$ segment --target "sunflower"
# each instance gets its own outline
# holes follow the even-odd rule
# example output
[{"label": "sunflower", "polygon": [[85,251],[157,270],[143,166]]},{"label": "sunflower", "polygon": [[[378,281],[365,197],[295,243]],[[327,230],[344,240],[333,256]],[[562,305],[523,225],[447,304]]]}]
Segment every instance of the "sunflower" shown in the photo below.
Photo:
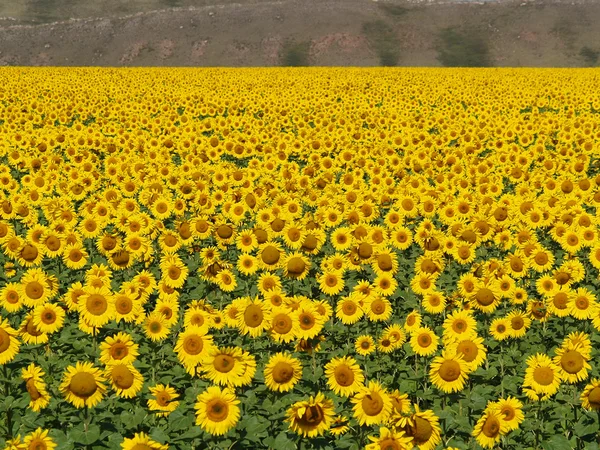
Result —
[{"label": "sunflower", "polygon": [[292,390],[295,385],[302,379],[302,367],[301,362],[290,354],[281,352],[271,356],[264,369],[264,378],[266,386],[272,391],[281,392],[286,392]]},{"label": "sunflower", "polygon": [[19,248],[16,252],[17,258],[16,258],[21,266],[29,267],[38,266],[43,259],[44,255],[43,247],[41,243],[37,244],[32,242],[23,241]]},{"label": "sunflower", "polygon": [[[42,332],[34,325],[33,320],[33,314],[29,313],[23,320],[20,325],[19,331],[19,335],[24,342],[28,344],[39,344],[48,342],[48,334]],[[2,364],[2,353],[0,353],[0,364]],[[2,331],[2,324],[0,324],[0,329]],[[1,337],[2,333],[0,330],[0,335]]]},{"label": "sunflower", "polygon": [[470,370],[469,365],[464,359],[461,353],[453,353],[448,350],[444,350],[441,356],[436,357],[431,363],[429,374],[431,382],[439,389],[447,393],[458,392],[462,390],[468,377]]},{"label": "sunflower", "polygon": [[71,244],[67,244],[64,249],[62,255],[63,262],[67,267],[69,269],[74,270],[78,270],[83,268],[87,264],[89,255],[86,250],[82,243],[78,242]]},{"label": "sunflower", "polygon": [[336,308],[336,317],[341,320],[343,324],[348,325],[354,324],[360,320],[364,313],[363,309],[359,306],[359,297],[356,292],[354,292],[348,296],[341,298],[338,302]]},{"label": "sunflower", "polygon": [[354,405],[353,409],[354,415],[360,425],[371,425],[385,423],[391,415],[392,409],[392,402],[390,397],[386,391],[378,382],[370,381],[368,386],[363,386],[360,391],[351,398],[351,401]]},{"label": "sunflower", "polygon": [[280,245],[273,241],[267,241],[259,246],[258,251],[258,257],[262,268],[266,270],[275,270],[279,268],[282,263],[282,257],[283,251]]},{"label": "sunflower", "polygon": [[258,247],[258,241],[253,231],[249,229],[239,232],[236,238],[236,245],[239,250],[243,253],[248,253],[252,251]]},{"label": "sunflower", "polygon": [[178,356],[179,361],[189,370],[199,365],[214,347],[213,338],[212,336],[207,334],[205,329],[194,326],[190,326],[184,331],[179,334],[176,345],[174,349]]},{"label": "sunflower", "polygon": [[4,308],[8,313],[13,313],[19,311],[24,305],[20,292],[19,284],[15,283],[6,283],[2,289],[0,289],[0,307]]},{"label": "sunflower", "polygon": [[114,299],[113,294],[107,286],[100,287],[85,287],[85,293],[79,299],[77,306],[81,317],[86,321],[88,325],[99,328],[105,325],[114,317],[115,311]]},{"label": "sunflower", "polygon": [[38,305],[43,304],[49,300],[50,296],[50,290],[48,286],[47,277],[45,273],[40,269],[29,269],[20,280],[20,296],[25,304],[30,307],[34,307]]},{"label": "sunflower", "polygon": [[135,433],[133,438],[125,438],[121,444],[121,450],[136,450],[140,449],[147,450],[168,450],[168,444],[161,444],[151,439],[150,436],[145,433],[141,432],[142,433]]},{"label": "sunflower", "polygon": [[164,315],[159,312],[155,311],[147,315],[143,322],[144,326],[143,330],[145,335],[150,339],[155,342],[159,342],[165,340],[170,333],[170,329],[167,324],[167,320],[165,319]]},{"label": "sunflower", "polygon": [[556,356],[552,359],[555,366],[559,368],[560,375],[563,381],[570,384],[575,384],[588,378],[588,371],[592,369],[588,362],[590,359],[590,353],[585,351],[582,345],[568,343],[555,351]]},{"label": "sunflower", "polygon": [[509,396],[505,399],[500,399],[494,404],[494,408],[497,408],[503,416],[503,421],[509,431],[518,429],[524,418],[524,414],[522,410],[523,403],[514,397]]},{"label": "sunflower", "polygon": [[351,232],[350,228],[346,227],[339,227],[332,232],[330,236],[330,240],[332,245],[335,250],[342,252],[348,249],[352,246],[352,239]]},{"label": "sunflower", "polygon": [[271,315],[271,326],[269,330],[270,336],[277,342],[289,343],[295,339],[299,330],[298,315],[292,313],[292,310],[284,306],[272,308]]},{"label": "sunflower", "polygon": [[167,286],[176,289],[180,288],[184,285],[189,273],[189,271],[187,267],[176,254],[163,256],[160,260],[160,267],[162,274],[162,278]]},{"label": "sunflower", "polygon": [[110,380],[112,387],[119,397],[128,398],[134,398],[143,387],[144,379],[140,372],[131,364],[120,362],[112,362],[105,368],[105,375],[108,380]]},{"label": "sunflower", "polygon": [[265,297],[271,290],[276,290],[281,291],[282,287],[280,278],[276,275],[269,272],[264,272],[266,273],[261,274],[258,280],[258,288],[261,294]]},{"label": "sunflower", "polygon": [[65,397],[67,401],[77,408],[81,408],[86,407],[90,408],[96,406],[102,399],[102,397],[106,390],[104,383],[106,380],[101,373],[100,369],[94,368],[92,363],[87,362],[85,363],[77,362],[75,366],[67,366],[63,379],[59,388]]},{"label": "sunflower", "polygon": [[138,354],[139,345],[132,340],[131,335],[124,332],[120,332],[113,336],[107,336],[104,341],[100,345],[100,353],[101,351],[100,361],[105,365],[118,362],[125,364],[130,364],[135,361]]},{"label": "sunflower", "polygon": [[235,275],[228,269],[223,269],[216,275],[216,279],[215,281],[219,288],[221,290],[225,292],[231,292],[235,290],[237,286],[237,281]]},{"label": "sunflower", "polygon": [[18,353],[21,343],[17,337],[18,332],[10,326],[8,319],[5,319],[0,322],[0,365],[3,365],[13,360]]},{"label": "sunflower", "polygon": [[48,435],[50,430],[45,430],[41,428],[37,428],[36,430],[29,434],[24,437],[24,439],[21,449],[36,450],[38,449],[51,450],[55,449],[56,445],[57,445],[52,438]]},{"label": "sunflower", "polygon": [[293,404],[287,411],[287,421],[291,430],[305,437],[311,438],[317,436],[323,435],[330,427],[335,413],[332,400],[328,399],[320,392],[315,396],[310,396],[309,400],[299,401]]},{"label": "sunflower", "polygon": [[420,450],[433,450],[441,441],[441,429],[439,426],[439,418],[430,410],[421,411],[417,405],[415,405],[415,412],[408,417],[400,416],[396,423],[398,431],[404,431],[406,436],[412,439],[407,448],[418,446]]},{"label": "sunflower", "polygon": [[476,288],[474,293],[469,297],[471,306],[487,314],[493,313],[499,305],[503,294],[499,282],[490,281],[490,282],[483,284],[479,284]]},{"label": "sunflower", "polygon": [[594,294],[586,288],[580,288],[573,292],[568,301],[567,307],[571,316],[579,320],[584,320],[591,319],[593,315],[593,311],[598,307],[598,303]]},{"label": "sunflower", "polygon": [[346,433],[350,428],[348,424],[348,418],[341,415],[337,415],[333,420],[330,426],[329,433],[334,436],[340,436]]},{"label": "sunflower", "polygon": [[45,375],[41,368],[36,366],[33,362],[28,367],[22,369],[22,378],[25,382],[27,390],[30,396],[29,406],[33,411],[38,412],[49,404],[50,397],[46,390],[46,385],[42,377]]},{"label": "sunflower", "polygon": [[143,317],[142,299],[137,298],[138,294],[129,289],[124,289],[123,284],[120,291],[114,295],[114,317],[117,322],[123,321],[127,323],[136,322]]},{"label": "sunflower", "polygon": [[390,244],[397,249],[402,251],[407,249],[413,242],[413,235],[410,229],[404,226],[396,226],[391,233]]},{"label": "sunflower", "polygon": [[422,303],[423,309],[430,314],[439,314],[443,313],[446,309],[446,300],[444,296],[441,292],[432,292],[427,294],[423,298]]},{"label": "sunflower", "polygon": [[346,356],[339,358],[333,358],[330,362],[325,365],[325,374],[328,378],[327,383],[334,393],[343,397],[348,397],[359,391],[363,386],[365,378],[359,366],[354,358]]},{"label": "sunflower", "polygon": [[247,276],[255,274],[259,268],[258,261],[256,257],[249,254],[241,254],[238,259],[237,264],[237,268],[239,272],[243,275]]},{"label": "sunflower", "polygon": [[404,325],[404,329],[407,333],[411,334],[412,333],[421,326],[421,316],[418,311],[411,311],[406,317]]},{"label": "sunflower", "polygon": [[511,333],[510,330],[510,322],[505,318],[497,318],[492,321],[489,328],[489,331],[493,338],[497,340],[497,341],[501,341],[505,340],[509,338]]},{"label": "sunflower", "polygon": [[321,292],[327,295],[333,296],[339,294],[343,290],[345,285],[342,272],[338,271],[326,271],[316,278],[319,283],[319,288]]},{"label": "sunflower", "polygon": [[373,282],[375,286],[375,291],[382,296],[387,297],[391,296],[397,291],[398,283],[394,276],[388,273],[382,273],[377,276]]},{"label": "sunflower", "polygon": [[304,279],[308,274],[311,267],[310,260],[300,253],[295,252],[287,255],[283,259],[284,275],[289,278],[300,281]]},{"label": "sunflower", "polygon": [[318,335],[322,329],[325,321],[321,315],[317,313],[315,305],[309,300],[300,301],[299,307],[295,310],[293,314],[296,315],[298,324],[297,337],[306,340],[311,339]]},{"label": "sunflower", "polygon": [[237,325],[240,331],[243,335],[248,334],[254,338],[259,336],[270,327],[272,318],[271,311],[267,304],[256,298],[245,297],[243,302],[240,306],[237,315]]},{"label": "sunflower", "polygon": [[373,442],[366,445],[365,450],[401,450],[408,449],[412,447],[413,438],[407,436],[405,432],[394,429],[395,428],[389,429],[385,427],[379,427],[379,437],[369,436],[369,440]]},{"label": "sunflower", "polygon": [[213,435],[223,435],[231,429],[235,427],[240,417],[240,410],[238,406],[240,402],[236,397],[234,391],[229,388],[220,389],[219,387],[213,386],[206,388],[206,391],[197,396],[197,401],[195,405],[196,415],[196,424],[200,426],[203,430]]},{"label": "sunflower", "polygon": [[358,354],[365,356],[369,354],[374,352],[376,348],[373,337],[369,335],[362,335],[357,338],[355,342],[355,349]]},{"label": "sunflower", "polygon": [[437,350],[439,339],[431,329],[427,327],[420,327],[413,331],[411,337],[410,341],[410,345],[412,349],[417,355],[424,356],[428,356],[433,354]]},{"label": "sunflower", "polygon": [[414,276],[411,281],[410,285],[413,291],[417,294],[422,295],[426,295],[427,293],[434,292],[436,288],[436,282],[438,275],[434,275],[427,273],[422,273]]},{"label": "sunflower", "polygon": [[527,330],[531,324],[531,320],[525,313],[515,310],[510,313],[506,316],[509,326],[509,333],[510,337],[516,338],[520,338],[526,335]]},{"label": "sunflower", "polygon": [[448,349],[451,354],[461,355],[467,365],[470,373],[478,368],[485,362],[487,350],[483,342],[483,338],[475,336],[462,340],[456,341],[448,345]]},{"label": "sunflower", "polygon": [[150,411],[156,411],[156,416],[161,417],[166,417],[177,408],[180,402],[175,400],[179,397],[174,388],[173,388],[168,385],[157,384],[157,385],[149,387],[150,392],[154,398],[148,400],[147,405]]},{"label": "sunflower", "polygon": [[589,411],[600,411],[600,379],[593,378],[590,383],[586,385],[580,397],[582,403],[582,407]]},{"label": "sunflower", "polygon": [[46,303],[46,304],[37,306],[33,311],[33,321],[35,326],[41,331],[45,333],[51,334],[61,329],[64,322],[65,312],[63,308],[54,304]]},{"label": "sunflower", "polygon": [[400,324],[392,324],[384,329],[384,334],[389,337],[393,344],[394,348],[398,348],[402,346],[406,341],[406,336]]},{"label": "sunflower", "polygon": [[498,409],[487,409],[474,427],[472,434],[480,445],[485,448],[492,448],[500,441],[501,437],[509,431],[509,428],[504,419],[504,414]]},{"label": "sunflower", "polygon": [[245,370],[242,360],[242,349],[235,347],[212,347],[205,353],[201,363],[201,369],[209,380],[217,384],[227,386],[241,386],[243,383],[242,376]]},{"label": "sunflower", "polygon": [[171,327],[177,323],[179,316],[178,314],[179,310],[179,303],[176,298],[159,298],[156,303],[154,311],[161,313],[165,318],[167,326]]},{"label": "sunflower", "polygon": [[532,389],[536,394],[548,397],[555,394],[559,389],[562,378],[560,373],[561,369],[555,365],[547,355],[540,353],[530,356],[527,360],[527,367],[524,380],[523,387]]}]

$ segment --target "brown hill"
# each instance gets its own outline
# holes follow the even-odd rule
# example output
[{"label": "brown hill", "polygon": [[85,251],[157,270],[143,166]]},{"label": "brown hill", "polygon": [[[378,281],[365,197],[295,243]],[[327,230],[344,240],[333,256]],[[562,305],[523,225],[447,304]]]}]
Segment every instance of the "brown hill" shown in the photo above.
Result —
[{"label": "brown hill", "polygon": [[[124,7],[115,7],[114,0],[81,4],[97,6],[64,12],[53,8],[35,16],[29,9],[0,10],[6,16],[0,19],[0,65],[197,66],[237,66],[318,65],[368,66],[387,65],[413,66],[468,65],[560,67],[591,66],[597,64],[600,48],[600,27],[594,26],[600,20],[600,4],[594,1],[564,2],[532,1],[500,1],[480,3],[385,1],[363,0],[258,0],[234,2],[221,0],[219,5],[210,5],[208,0],[194,2],[195,6],[179,0],[147,0],[146,8],[183,5],[179,7],[136,13]],[[59,13],[63,17],[100,16],[51,22]],[[21,4],[31,7],[33,0]]]}]

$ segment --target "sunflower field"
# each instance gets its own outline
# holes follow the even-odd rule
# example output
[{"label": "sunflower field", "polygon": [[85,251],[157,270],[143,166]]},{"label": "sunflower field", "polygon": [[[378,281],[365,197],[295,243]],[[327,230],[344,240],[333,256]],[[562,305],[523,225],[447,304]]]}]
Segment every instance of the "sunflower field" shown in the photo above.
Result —
[{"label": "sunflower field", "polygon": [[0,76],[0,450],[368,449],[600,449],[600,88],[600,73],[592,69],[374,69],[344,68],[166,69],[2,68]]}]

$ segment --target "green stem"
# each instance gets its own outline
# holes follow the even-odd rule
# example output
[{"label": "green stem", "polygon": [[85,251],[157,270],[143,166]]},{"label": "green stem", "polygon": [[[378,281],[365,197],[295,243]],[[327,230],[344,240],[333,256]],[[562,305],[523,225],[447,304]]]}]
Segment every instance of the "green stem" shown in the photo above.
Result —
[{"label": "green stem", "polygon": [[[12,439],[12,406],[8,406],[6,412],[7,436],[7,440]],[[9,391],[10,385],[9,381],[10,379],[8,375],[8,369],[7,364],[3,365],[4,385],[4,398],[9,397]]]}]

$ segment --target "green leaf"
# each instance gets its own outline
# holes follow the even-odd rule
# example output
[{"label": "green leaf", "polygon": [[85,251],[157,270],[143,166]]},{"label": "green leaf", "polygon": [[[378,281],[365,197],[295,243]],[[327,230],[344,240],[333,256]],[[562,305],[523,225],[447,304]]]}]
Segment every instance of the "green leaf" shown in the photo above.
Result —
[{"label": "green leaf", "polygon": [[568,449],[573,447],[569,440],[563,435],[554,435],[549,439],[543,442],[541,445],[544,450],[561,450]]}]

